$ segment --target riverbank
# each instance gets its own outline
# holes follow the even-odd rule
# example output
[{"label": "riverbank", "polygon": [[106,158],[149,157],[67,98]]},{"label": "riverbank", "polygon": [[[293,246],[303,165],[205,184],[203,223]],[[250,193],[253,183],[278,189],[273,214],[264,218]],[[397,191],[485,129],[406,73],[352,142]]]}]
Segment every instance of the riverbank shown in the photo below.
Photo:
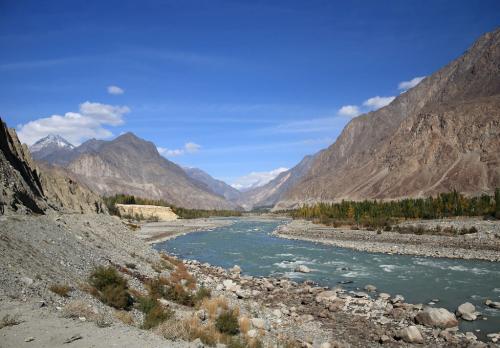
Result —
[{"label": "riverbank", "polygon": [[392,254],[401,254],[434,257],[487,260],[496,262],[500,261],[500,221],[488,221],[477,219],[444,219],[442,220],[430,220],[406,222],[405,224],[421,225],[428,228],[452,226],[457,229],[474,226],[478,232],[469,234],[454,236],[431,235],[402,234],[395,232],[359,230],[353,230],[345,228],[337,228],[319,225],[305,220],[294,220],[277,228],[272,234],[282,238],[310,241],[361,251]]},{"label": "riverbank", "polygon": [[135,235],[149,244],[157,243],[189,233],[201,231],[209,231],[221,227],[230,225],[234,222],[229,218],[203,218],[199,219],[181,219],[170,221],[153,222],[140,224]]}]

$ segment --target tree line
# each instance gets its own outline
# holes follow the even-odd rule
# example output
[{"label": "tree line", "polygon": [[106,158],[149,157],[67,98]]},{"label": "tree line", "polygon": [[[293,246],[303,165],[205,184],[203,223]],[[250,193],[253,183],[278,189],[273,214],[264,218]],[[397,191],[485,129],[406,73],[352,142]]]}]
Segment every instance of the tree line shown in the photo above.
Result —
[{"label": "tree line", "polygon": [[187,219],[212,217],[216,216],[218,217],[241,216],[243,212],[230,210],[213,210],[191,209],[184,208],[173,205],[163,200],[158,200],[143,198],[125,194],[116,194],[116,195],[105,197],[103,199],[110,213],[114,215],[120,216],[115,204],[127,204],[150,205],[170,207],[174,213],[178,215],[181,218]]},{"label": "tree line", "polygon": [[329,225],[353,225],[378,228],[388,226],[396,220],[407,219],[430,219],[460,216],[482,216],[500,219],[500,189],[496,189],[494,195],[484,195],[473,197],[468,197],[455,191],[440,194],[434,197],[422,198],[410,198],[394,201],[379,201],[375,200],[355,201],[343,201],[339,203],[319,203],[312,205],[305,205],[291,212],[292,218],[302,218]]}]

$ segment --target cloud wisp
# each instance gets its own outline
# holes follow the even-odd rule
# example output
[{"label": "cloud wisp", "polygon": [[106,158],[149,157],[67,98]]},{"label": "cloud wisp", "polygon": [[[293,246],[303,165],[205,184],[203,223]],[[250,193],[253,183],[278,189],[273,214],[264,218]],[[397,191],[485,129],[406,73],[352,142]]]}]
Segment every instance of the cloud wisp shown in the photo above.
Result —
[{"label": "cloud wisp", "polygon": [[420,83],[426,76],[421,76],[419,77],[415,77],[412,79],[408,81],[403,81],[398,84],[398,89],[404,92],[414,87]]},{"label": "cloud wisp", "polygon": [[107,90],[108,94],[113,95],[121,95],[125,93],[124,89],[118,86],[114,85],[111,85],[107,87]]},{"label": "cloud wisp", "polygon": [[[397,96],[374,96],[364,101],[361,106],[355,105],[347,105],[343,106],[337,111],[337,115],[352,118],[364,113],[377,110],[381,108],[390,104]],[[408,81],[401,81],[398,85],[398,89],[403,93],[419,84],[426,76],[422,76],[420,77],[416,77]]]},{"label": "cloud wisp", "polygon": [[201,149],[201,145],[197,144],[193,142],[187,142],[184,146],[183,148],[175,149],[170,149],[162,147],[157,147],[158,152],[165,157],[175,157],[180,156],[186,154],[192,154],[197,152]]},{"label": "cloud wisp", "polygon": [[256,172],[252,172],[246,175],[240,177],[235,180],[231,185],[233,187],[239,190],[243,191],[262,186],[266,184],[273,179],[283,172],[288,170],[288,168],[280,167],[270,171]]},{"label": "cloud wisp", "polygon": [[44,118],[40,118],[18,126],[17,132],[21,141],[29,145],[50,134],[56,134],[63,137],[73,144],[78,145],[84,140],[91,138],[108,138],[113,135],[111,131],[105,128],[105,126],[117,126],[123,124],[123,116],[130,112],[130,108],[126,106],[117,106],[87,101],[79,105],[79,112],[68,112],[63,115],[54,115]]}]

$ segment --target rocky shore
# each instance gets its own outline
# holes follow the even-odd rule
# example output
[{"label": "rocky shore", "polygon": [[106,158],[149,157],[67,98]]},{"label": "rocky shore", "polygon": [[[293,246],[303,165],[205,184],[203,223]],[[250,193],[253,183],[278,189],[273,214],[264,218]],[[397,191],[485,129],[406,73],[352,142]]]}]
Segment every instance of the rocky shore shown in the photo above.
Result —
[{"label": "rocky shore", "polygon": [[[159,253],[137,237],[137,231],[126,222],[107,215],[83,214],[52,214],[43,216],[12,215],[0,217],[0,252],[2,259],[0,266],[0,341],[2,347],[107,347],[115,345],[135,347],[179,347],[201,348],[209,345],[200,340],[187,337],[185,331],[172,332],[178,323],[188,323],[199,328],[210,328],[214,323],[207,305],[184,305],[173,299],[160,298],[161,305],[174,316],[160,326],[148,330],[144,328],[145,314],[135,306],[127,311],[115,309],[101,302],[88,287],[89,276],[96,266],[114,267],[127,281],[130,291],[136,294],[148,293],[148,282],[155,279],[177,277],[177,285],[189,293],[188,278],[195,281],[195,289],[210,289],[211,303],[224,303],[237,311],[241,337],[247,340],[258,340],[253,347],[399,347],[423,346],[428,347],[497,347],[493,341],[499,339],[500,335],[491,335],[488,343],[480,342],[473,333],[458,332],[457,322],[478,315],[466,304],[456,311],[462,320],[445,309],[427,308],[420,304],[407,304],[401,295],[378,293],[374,286],[366,286],[364,291],[349,291],[340,287],[332,289],[321,287],[311,282],[298,283],[286,278],[259,278],[246,275],[237,265],[229,270],[189,260],[180,261]],[[188,273],[178,273],[182,264]],[[68,289],[61,294],[56,286]],[[214,345],[220,348],[226,347],[221,342]],[[218,306],[214,314],[220,315]],[[492,301],[491,306],[500,305]]]},{"label": "rocky shore", "polygon": [[[458,319],[454,314],[443,308],[427,307],[421,304],[406,304],[403,296],[377,292],[375,286],[367,285],[364,291],[348,291],[339,287],[333,289],[322,287],[309,281],[298,283],[285,278],[276,278],[254,277],[241,274],[241,270],[237,265],[229,270],[194,261],[184,261],[190,272],[206,287],[212,289],[213,294],[226,297],[239,306],[240,311],[251,318],[252,327],[260,329],[266,347],[274,345],[277,339],[286,337],[300,343],[301,347],[401,347],[413,345],[435,347],[478,347],[497,346],[492,342],[486,343],[479,341],[473,332],[462,333],[458,331]],[[474,308],[468,308],[468,304],[462,308],[466,315],[474,314]],[[491,338],[496,340],[497,335],[493,334]]]},{"label": "rocky shore", "polygon": [[303,240],[322,243],[350,249],[362,251],[383,253],[417,255],[421,256],[487,260],[496,262],[500,261],[500,221],[488,221],[477,219],[450,219],[448,220],[433,220],[406,222],[406,225],[410,224],[432,228],[436,226],[446,227],[451,226],[458,229],[465,227],[469,228],[474,226],[478,232],[469,234],[455,236],[402,234],[396,232],[357,230],[330,227],[314,224],[310,221],[300,220],[294,220],[287,224],[281,225],[273,234],[283,238]]}]

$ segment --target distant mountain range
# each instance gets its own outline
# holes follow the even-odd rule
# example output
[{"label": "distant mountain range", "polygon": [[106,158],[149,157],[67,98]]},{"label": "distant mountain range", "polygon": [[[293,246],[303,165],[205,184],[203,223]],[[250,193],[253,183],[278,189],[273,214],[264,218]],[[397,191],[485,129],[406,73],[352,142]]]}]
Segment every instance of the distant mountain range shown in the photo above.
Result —
[{"label": "distant mountain range", "polygon": [[102,195],[111,195],[119,193],[124,193],[154,199],[162,199],[172,204],[183,207],[201,209],[240,209],[240,207],[212,190],[206,183],[192,178],[179,166],[161,156],[158,152],[154,144],[139,138],[132,133],[127,133],[109,141],[90,139],[76,148],[60,137],[56,136],[49,136],[35,143],[30,149],[35,160],[64,168],[78,180],[96,192]]},{"label": "distant mountain range", "polygon": [[496,187],[500,187],[500,29],[484,35],[463,55],[396,98],[388,106],[352,119],[332,145],[312,156],[307,156],[293,168],[282,173],[265,185],[241,192],[197,168],[182,168],[162,157],[153,144],[128,133],[111,141],[89,140],[76,148],[59,136],[49,136],[32,145],[31,151],[36,160],[64,167],[99,194],[127,193],[150,198],[160,198],[179,206],[208,209],[236,209],[243,207],[248,210],[258,208],[289,209],[305,204],[328,201],[378,199],[392,199],[427,196],[455,189],[463,193],[473,195],[493,192]]}]

